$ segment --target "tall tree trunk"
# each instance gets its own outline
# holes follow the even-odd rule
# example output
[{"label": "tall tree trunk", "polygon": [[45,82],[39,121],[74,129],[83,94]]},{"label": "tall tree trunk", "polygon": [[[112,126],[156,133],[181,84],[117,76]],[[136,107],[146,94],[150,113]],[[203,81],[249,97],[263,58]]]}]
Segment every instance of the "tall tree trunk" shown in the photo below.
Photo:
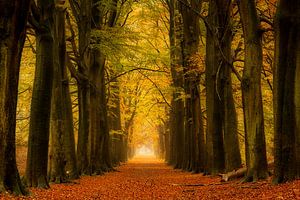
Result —
[{"label": "tall tree trunk", "polygon": [[[209,119],[213,119],[207,122],[208,127],[217,126],[215,130],[222,131],[217,134],[219,138],[216,140],[223,140],[224,156],[224,163],[221,164],[225,166],[225,171],[231,171],[241,166],[241,159],[237,129],[237,119],[233,96],[232,90],[231,71],[231,66],[232,62],[231,55],[232,30],[231,25],[231,7],[232,9],[231,1],[221,0],[210,2],[210,13],[209,22],[207,25],[208,32],[207,43],[206,65],[207,81],[209,81],[207,92],[214,96],[212,102],[216,102],[217,106],[215,111],[216,113],[215,117],[211,118],[211,112],[208,112]],[[208,101],[207,106],[208,108],[214,105]],[[219,117],[222,118],[220,122],[217,121]],[[214,86],[214,89],[209,87]],[[217,173],[218,169],[215,173]]]},{"label": "tall tree trunk", "polygon": [[52,93],[53,71],[53,18],[54,0],[42,0],[38,2],[37,6],[40,11],[40,15],[36,32],[37,60],[31,105],[29,137],[28,142],[28,152],[26,173],[27,183],[29,186],[36,187],[48,188],[47,170],[48,156],[49,131],[50,121],[51,99]]},{"label": "tall tree trunk", "polygon": [[[169,117],[165,123],[164,121],[165,131],[165,138],[164,136],[165,141],[164,145],[166,146],[164,146],[165,150],[165,162],[169,163],[170,159],[170,119]],[[167,109],[166,112],[168,113]]]},{"label": "tall tree trunk", "polygon": [[257,14],[255,2],[254,0],[238,0],[239,11],[240,13],[243,26],[245,49],[245,61],[242,82],[242,97],[244,113],[245,138],[246,148],[246,156],[247,172],[245,181],[255,181],[259,179],[265,179],[268,175],[266,153],[266,147],[264,131],[264,123],[262,97],[261,84],[262,56],[262,32],[259,27],[260,23]]},{"label": "tall tree trunk", "polygon": [[64,112],[66,122],[65,125],[65,132],[64,136],[65,138],[64,149],[66,156],[66,170],[68,178],[72,179],[76,179],[79,178],[79,173],[78,173],[75,143],[74,133],[73,120],[73,115],[71,98],[70,94],[69,81],[69,77],[67,72],[66,65],[63,69],[62,76],[63,74],[62,81],[62,93],[64,101],[65,110],[65,114]]},{"label": "tall tree trunk", "polygon": [[[110,147],[109,137],[109,133],[107,109],[107,99],[105,81],[105,62],[106,58],[99,48],[92,48],[91,55],[91,70],[90,76],[93,77],[92,83],[95,90],[93,95],[91,95],[91,106],[95,106],[91,110],[91,120],[94,124],[95,130],[90,129],[91,133],[91,144],[95,147],[91,148],[94,153],[94,158],[95,168],[98,171],[110,171],[112,168],[112,166],[109,147]],[[103,24],[103,10],[99,8],[100,6],[92,8],[92,16],[93,20],[92,29],[95,30],[100,30],[106,25],[112,27],[115,21],[116,15],[112,14],[116,12],[116,7],[110,8],[112,13],[109,19],[108,24]],[[93,0],[93,4],[99,4],[103,6],[101,0]]]},{"label": "tall tree trunk", "polygon": [[[110,90],[111,90],[113,94],[111,95],[110,99],[112,106],[108,108],[111,113],[111,115],[109,115],[109,128],[112,133],[110,137],[111,137],[111,156],[112,162],[114,165],[118,165],[121,161],[121,157],[122,151],[121,153],[122,141],[122,136],[121,117],[120,96],[120,84],[118,80],[117,80],[110,82]],[[116,70],[112,70],[112,76],[116,76]]]},{"label": "tall tree trunk", "polygon": [[98,112],[101,133],[100,131],[100,133],[103,137],[103,150],[102,154],[104,163],[107,169],[106,170],[110,171],[112,168],[112,166],[109,147],[109,130],[108,123],[107,104],[107,99],[105,81],[105,59],[104,57],[102,65],[100,67],[100,81],[98,87],[100,92],[99,97],[99,114]]},{"label": "tall tree trunk", "polygon": [[50,181],[53,181],[57,183],[61,183],[66,181],[70,178],[78,178],[76,162],[75,147],[73,124],[73,120],[71,102],[69,91],[68,78],[65,61],[66,57],[65,25],[65,14],[64,1],[56,1],[55,18],[55,32],[54,36],[55,50],[55,59],[52,97],[51,118],[51,136],[52,134],[50,157]]},{"label": "tall tree trunk", "polygon": [[274,84],[274,106],[275,128],[274,142],[275,152],[275,166],[273,183],[279,183],[300,178],[300,85],[300,7],[299,2],[295,0],[280,0],[276,18],[276,30],[275,34],[276,38],[275,47],[275,59]]},{"label": "tall tree trunk", "polygon": [[[133,112],[129,109],[125,110],[124,116],[129,116],[129,118],[125,117],[124,128],[124,145],[123,149],[124,151],[123,153],[125,161],[127,161],[129,157],[131,148],[132,132],[131,132],[134,120],[136,116],[136,113],[138,101],[130,97],[126,97],[128,98],[128,100],[124,100],[127,108],[133,108]],[[139,86],[137,84],[135,91],[135,95],[137,95]]]},{"label": "tall tree trunk", "polygon": [[27,19],[30,2],[29,0],[11,1],[1,0],[0,3],[0,120],[0,193],[7,191],[13,192],[15,194],[26,194],[27,192],[24,188],[21,182],[16,164],[15,142],[16,122],[16,114],[18,94],[18,89],[20,65],[22,52],[25,40]]},{"label": "tall tree trunk", "polygon": [[78,72],[82,74],[86,78],[80,80],[78,84],[78,93],[79,115],[79,126],[78,135],[77,154],[78,170],[79,174],[84,174],[89,173],[88,170],[89,165],[88,154],[89,127],[90,119],[90,85],[88,77],[89,77],[89,62],[90,40],[92,16],[92,4],[91,0],[80,0],[80,10],[78,26],[79,38],[79,46],[80,64],[78,67]]},{"label": "tall tree trunk", "polygon": [[[171,86],[173,86],[173,89],[175,90],[175,78],[176,74],[175,65],[175,18],[175,4],[174,0],[170,0],[166,2],[168,2],[169,14],[169,29],[170,55],[170,64],[172,81]],[[171,102],[170,118],[169,122],[170,130],[170,157],[168,161],[168,164],[175,166],[177,164],[176,145],[176,130],[175,125],[176,127],[175,120],[176,122],[175,107],[175,97],[176,91],[174,91],[173,92],[173,96]]]},{"label": "tall tree trunk", "polygon": [[[183,100],[181,96],[181,91],[183,88],[183,70],[181,65],[182,61],[182,56],[180,50],[179,41],[181,37],[179,31],[181,30],[180,26],[181,22],[179,22],[179,18],[176,18],[177,5],[174,0],[169,0],[170,24],[169,36],[170,42],[170,61],[171,65],[172,85],[174,90],[173,93],[171,116],[170,135],[171,133],[171,145],[172,149],[170,150],[171,154],[171,164],[176,168],[181,168],[183,160],[183,148],[184,126],[184,104]],[[179,25],[178,27],[175,25]]]},{"label": "tall tree trunk", "polygon": [[222,115],[224,147],[225,159],[225,171],[228,172],[241,167],[241,159],[237,127],[237,116],[233,97],[231,75],[232,70],[230,65],[232,64],[231,51],[232,34],[231,13],[232,6],[230,1],[224,0],[217,1],[219,26],[218,45],[216,48],[220,48],[217,51],[221,60],[218,60],[219,63],[215,63],[220,67],[220,79],[218,80],[220,85],[221,95]]},{"label": "tall tree trunk", "polygon": [[181,1],[179,5],[179,10],[182,16],[183,24],[183,37],[181,42],[182,46],[183,65],[184,77],[184,88],[186,97],[185,104],[185,153],[186,161],[184,165],[184,169],[191,171],[198,172],[203,171],[203,166],[199,159],[203,159],[204,152],[200,152],[200,146],[203,147],[204,145],[204,137],[201,108],[200,95],[200,77],[199,68],[197,64],[197,57],[199,45],[200,35],[200,20],[199,16],[194,10],[201,10],[202,1],[198,0],[193,0],[191,1]]},{"label": "tall tree trunk", "polygon": [[[96,156],[101,156],[101,154],[96,155],[96,151],[99,152],[100,146],[95,147],[99,142],[100,122],[98,121],[99,119],[97,116],[99,112],[98,98],[99,94],[99,88],[97,88],[97,81],[99,80],[100,72],[99,74],[100,66],[99,68],[100,63],[99,58],[100,56],[96,49],[92,49],[91,52],[91,57],[90,55],[92,65],[90,67],[90,79],[92,87],[91,86],[90,93],[90,133],[89,138],[90,158],[90,172],[93,173],[96,168]],[[102,170],[98,169],[96,170],[100,170],[96,173],[100,174]]]},{"label": "tall tree trunk", "polygon": [[[101,53],[99,54],[103,57],[103,61],[101,66],[100,64],[100,72],[99,83],[98,87],[100,92],[99,99],[99,113],[100,121],[99,119],[100,125],[100,130],[101,130],[100,134],[103,135],[103,140],[104,138],[103,145],[102,154],[103,158],[103,162],[107,168],[106,171],[108,171],[112,170],[112,165],[109,142],[109,128],[107,107],[107,96],[106,92],[105,75],[105,70],[106,64],[105,66],[106,57]],[[118,0],[112,0],[109,9],[110,13],[109,14],[109,19],[106,25],[109,27],[114,27],[117,19],[117,12]]]},{"label": "tall tree trunk", "polygon": [[165,138],[164,134],[165,136],[165,132],[164,128],[165,129],[163,124],[161,124],[157,126],[157,130],[159,138],[159,145],[158,145],[159,147],[158,152],[159,158],[164,159],[165,159],[165,140],[164,136]]},{"label": "tall tree trunk", "polygon": [[[110,137],[111,143],[112,141],[112,146],[110,146],[110,150],[111,154],[110,155],[112,164],[116,165],[120,163],[121,162],[122,146],[123,146],[122,141],[121,120],[120,96],[120,87],[119,82],[117,79],[111,83],[111,88],[115,93],[115,95],[112,100],[113,106],[110,111],[112,112],[113,116],[111,116],[110,119],[108,114],[107,119],[109,123],[109,132],[111,129],[113,133],[114,132]],[[108,24],[109,27],[114,27],[116,23],[117,16],[118,0],[112,0],[111,2],[111,6]],[[112,68],[112,74],[116,75],[116,70]],[[109,110],[108,105],[107,108]]]},{"label": "tall tree trunk", "polygon": [[[212,174],[217,174],[224,171],[225,166],[224,147],[223,139],[222,120],[222,107],[219,93],[221,90],[220,86],[217,81],[219,77],[218,70],[221,65],[224,67],[221,56],[219,51],[218,46],[219,35],[215,35],[220,31],[216,31],[219,27],[219,23],[218,2],[211,0],[209,3],[209,10],[207,30],[206,49],[206,68],[205,72],[206,82],[206,97],[207,119],[207,131],[206,135],[207,151],[207,171]],[[221,32],[219,37],[223,39],[223,35]]]},{"label": "tall tree trunk", "polygon": [[106,165],[104,164],[104,160],[105,154],[103,154],[103,145],[105,141],[104,134],[102,117],[102,113],[100,109],[101,103],[100,101],[101,95],[105,95],[105,93],[103,94],[100,87],[101,83],[100,84],[101,78],[101,67],[105,66],[105,61],[104,57],[97,48],[91,50],[91,63],[92,63],[90,71],[90,75],[92,86],[90,98],[91,98],[91,108],[90,117],[91,121],[90,128],[90,143],[92,152],[91,157],[91,171],[99,174],[106,170]]},{"label": "tall tree trunk", "polygon": [[66,55],[65,54],[66,50],[65,37],[65,22],[64,24],[65,16],[64,18],[65,12],[61,6],[60,8],[56,1],[56,6],[54,14],[54,53],[53,80],[51,114],[51,135],[50,154],[49,159],[50,167],[49,174],[51,182],[61,183],[66,181],[66,175],[65,171],[66,159],[64,149],[64,145],[65,124],[66,120],[64,114],[66,111],[64,104],[64,101],[62,93],[62,69],[64,68]]}]

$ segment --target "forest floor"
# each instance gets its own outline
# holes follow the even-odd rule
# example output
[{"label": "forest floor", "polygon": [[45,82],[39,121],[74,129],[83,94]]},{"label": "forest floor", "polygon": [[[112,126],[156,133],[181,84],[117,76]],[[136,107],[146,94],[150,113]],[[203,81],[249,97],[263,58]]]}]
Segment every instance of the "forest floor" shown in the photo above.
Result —
[{"label": "forest floor", "polygon": [[80,200],[87,199],[105,199],[109,200],[114,199],[189,199],[195,200],[200,199],[208,200],[213,199],[267,199],[300,199],[300,180],[275,186],[270,184],[270,180],[261,182],[254,183],[240,184],[239,181],[225,182],[221,183],[219,177],[202,176],[201,174],[193,174],[172,169],[161,161],[152,157],[137,157],[129,162],[116,168],[116,172],[108,173],[102,176],[85,176],[80,179],[68,184],[55,184],[51,185],[51,189],[46,190],[42,189],[31,189],[31,195],[27,197],[14,197],[7,195],[0,195],[0,199],[53,199],[57,200],[64,199]]}]

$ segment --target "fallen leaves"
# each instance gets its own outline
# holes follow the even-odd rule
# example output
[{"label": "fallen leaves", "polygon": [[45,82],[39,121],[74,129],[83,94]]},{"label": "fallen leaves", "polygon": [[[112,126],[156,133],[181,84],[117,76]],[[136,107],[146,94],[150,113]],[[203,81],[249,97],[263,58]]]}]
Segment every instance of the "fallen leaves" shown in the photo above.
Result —
[{"label": "fallen leaves", "polygon": [[232,199],[286,199],[290,200],[295,199],[300,199],[300,180],[284,184],[274,186],[270,184],[270,180],[261,182],[241,184],[237,181],[227,182],[224,184],[220,183],[220,177],[203,176],[200,174],[192,174],[178,170],[174,170],[170,167],[166,165],[159,160],[152,158],[136,158],[128,163],[117,168],[119,172],[114,172],[108,173],[103,176],[85,176],[71,184],[57,184],[51,185],[51,188],[47,190],[41,189],[31,189],[32,196],[26,197],[15,197],[7,195],[0,195],[0,199],[34,199],[38,200],[49,199],[55,200],[68,199],[76,200],[89,199],[141,199],[145,200],[150,199]]}]

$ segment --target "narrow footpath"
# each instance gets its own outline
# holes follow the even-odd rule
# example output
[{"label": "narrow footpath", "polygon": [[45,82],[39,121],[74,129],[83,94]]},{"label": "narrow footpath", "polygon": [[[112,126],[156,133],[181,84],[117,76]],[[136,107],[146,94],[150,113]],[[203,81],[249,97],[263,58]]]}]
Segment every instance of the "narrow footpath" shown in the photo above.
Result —
[{"label": "narrow footpath", "polygon": [[[277,186],[272,186],[269,181],[247,184],[241,184],[237,181],[232,182],[220,183],[220,177],[215,177],[203,176],[200,174],[192,174],[178,170],[174,170],[161,161],[151,157],[136,157],[128,163],[117,168],[117,172],[108,173],[102,176],[87,176],[75,181],[74,183],[67,184],[51,185],[51,189],[46,190],[42,189],[31,189],[31,197],[20,197],[16,199],[34,199],[38,200],[42,199],[55,200],[68,199],[72,200],[95,199],[103,199],[107,200],[118,199],[139,199],[143,200],[154,199],[203,199],[207,200],[212,199],[264,199],[300,199],[300,181],[284,184]],[[0,199],[11,199],[14,197],[4,196],[0,196]]]}]

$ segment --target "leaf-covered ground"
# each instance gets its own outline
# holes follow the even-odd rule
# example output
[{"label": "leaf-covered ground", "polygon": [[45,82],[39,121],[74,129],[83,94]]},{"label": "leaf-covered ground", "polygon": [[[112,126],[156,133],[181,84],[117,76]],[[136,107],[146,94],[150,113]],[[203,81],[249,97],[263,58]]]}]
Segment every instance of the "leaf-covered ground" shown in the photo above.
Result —
[{"label": "leaf-covered ground", "polygon": [[[253,199],[300,199],[300,180],[276,186],[271,185],[268,181],[249,184],[241,184],[237,181],[234,182],[220,183],[220,178],[216,177],[203,176],[199,174],[192,174],[173,169],[165,164],[161,161],[154,158],[139,157],[132,160],[128,163],[117,168],[116,172],[109,173],[102,176],[86,176],[70,184],[51,185],[51,189],[46,190],[42,189],[31,189],[31,196],[27,197],[19,197],[16,199],[69,199],[73,200],[92,199],[105,199],[109,200],[114,199],[192,199]],[[11,199],[16,197],[6,196],[1,195],[0,199]]]}]

